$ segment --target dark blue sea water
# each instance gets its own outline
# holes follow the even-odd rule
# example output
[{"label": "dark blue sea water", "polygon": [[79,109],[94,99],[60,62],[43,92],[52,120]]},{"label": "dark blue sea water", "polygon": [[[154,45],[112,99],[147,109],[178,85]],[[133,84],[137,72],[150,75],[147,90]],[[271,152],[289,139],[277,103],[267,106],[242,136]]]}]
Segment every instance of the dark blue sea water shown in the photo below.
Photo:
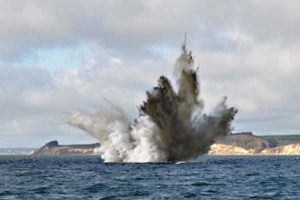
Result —
[{"label": "dark blue sea water", "polygon": [[205,156],[194,162],[178,164],[105,164],[97,156],[51,156],[47,157],[39,156],[0,156],[0,199],[300,199],[300,157],[294,156],[273,156],[265,157],[261,156],[237,157],[231,157]]}]

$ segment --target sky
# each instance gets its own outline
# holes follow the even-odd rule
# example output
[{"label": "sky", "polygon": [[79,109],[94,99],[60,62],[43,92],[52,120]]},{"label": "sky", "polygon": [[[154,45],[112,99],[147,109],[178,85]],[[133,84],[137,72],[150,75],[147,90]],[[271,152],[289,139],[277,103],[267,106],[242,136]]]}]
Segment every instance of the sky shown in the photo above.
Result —
[{"label": "sky", "polygon": [[51,140],[58,140],[61,144],[98,142],[87,134],[68,125],[65,119],[69,111],[77,110],[90,115],[109,101],[125,110],[132,119],[137,116],[137,108],[146,97],[145,92],[153,87],[162,73],[172,77],[172,70],[185,35],[187,32],[187,45],[195,57],[195,64],[200,67],[199,74],[201,82],[201,96],[204,100],[208,113],[224,96],[228,96],[228,104],[237,108],[239,112],[233,124],[234,132],[251,131],[258,135],[281,134],[300,134],[300,23],[299,0],[227,0],[189,0],[185,1],[173,0],[134,0],[130,1],[120,0],[21,0],[1,0],[0,8],[0,148],[13,147],[38,147]]}]

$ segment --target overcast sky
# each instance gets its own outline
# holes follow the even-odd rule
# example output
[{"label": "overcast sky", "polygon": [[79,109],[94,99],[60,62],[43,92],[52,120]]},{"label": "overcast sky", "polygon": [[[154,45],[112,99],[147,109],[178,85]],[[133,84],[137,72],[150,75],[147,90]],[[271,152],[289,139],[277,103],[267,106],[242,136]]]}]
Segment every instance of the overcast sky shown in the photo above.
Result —
[{"label": "overcast sky", "polygon": [[188,48],[192,50],[196,58],[196,64],[200,66],[201,92],[208,109],[214,106],[224,96],[228,96],[228,104],[240,110],[233,124],[235,131],[252,131],[256,134],[300,134],[300,1],[279,0],[235,1],[209,0],[205,1],[147,0],[126,1],[116,0],[2,0],[0,7],[0,147],[39,147],[50,140],[57,139],[61,143],[88,143],[97,141],[85,133],[67,125],[63,119],[70,110],[78,110],[85,113],[91,113],[103,105],[104,98],[122,107],[133,119],[137,114],[137,107],[145,98],[145,91],[152,88],[161,74],[171,75],[174,62],[180,51],[180,47],[186,31],[188,36]]}]

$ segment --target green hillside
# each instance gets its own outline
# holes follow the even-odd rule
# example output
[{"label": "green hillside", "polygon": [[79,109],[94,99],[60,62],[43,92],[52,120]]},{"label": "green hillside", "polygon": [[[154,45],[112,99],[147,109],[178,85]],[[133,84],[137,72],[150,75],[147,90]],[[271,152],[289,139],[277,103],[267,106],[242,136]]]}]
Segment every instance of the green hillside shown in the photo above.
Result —
[{"label": "green hillside", "polygon": [[258,136],[266,140],[275,140],[277,141],[279,145],[291,144],[296,143],[300,143],[300,135],[267,135],[263,136]]}]

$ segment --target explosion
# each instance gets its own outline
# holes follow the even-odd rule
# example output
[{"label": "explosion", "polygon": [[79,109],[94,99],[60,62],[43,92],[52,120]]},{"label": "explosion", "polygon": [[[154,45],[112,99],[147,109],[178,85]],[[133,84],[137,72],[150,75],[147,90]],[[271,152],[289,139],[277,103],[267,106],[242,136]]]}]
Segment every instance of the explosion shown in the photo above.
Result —
[{"label": "explosion", "polygon": [[111,109],[106,108],[90,116],[85,116],[77,112],[70,113],[67,120],[70,125],[78,127],[87,132],[99,140],[101,146],[99,150],[102,159],[106,162],[174,162],[192,160],[208,152],[217,137],[227,135],[231,130],[231,123],[237,111],[234,107],[227,108],[226,102],[226,97],[219,103],[211,114],[203,113],[203,100],[199,98],[199,84],[197,76],[197,69],[194,68],[194,59],[191,52],[188,52],[184,43],[180,57],[176,61],[174,73],[178,86],[178,91],[174,90],[168,78],[162,75],[158,81],[158,85],[151,91],[147,93],[147,99],[139,108],[139,116],[131,123],[127,116],[121,109],[111,106]]}]

